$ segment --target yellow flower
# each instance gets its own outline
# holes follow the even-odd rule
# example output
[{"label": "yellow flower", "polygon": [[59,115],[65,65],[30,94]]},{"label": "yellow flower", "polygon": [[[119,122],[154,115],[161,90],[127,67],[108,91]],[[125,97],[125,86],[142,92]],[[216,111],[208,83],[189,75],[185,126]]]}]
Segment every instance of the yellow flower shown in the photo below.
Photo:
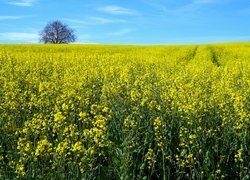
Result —
[{"label": "yellow flower", "polygon": [[16,168],[16,172],[21,176],[24,176],[26,174],[24,165],[22,164],[17,164]]},{"label": "yellow flower", "polygon": [[197,136],[194,134],[190,134],[192,135],[189,135],[190,140],[191,139],[195,139]]},{"label": "yellow flower", "polygon": [[67,118],[63,116],[62,113],[63,112],[59,112],[55,114],[54,117],[55,122],[60,123],[61,123]]},{"label": "yellow flower", "polygon": [[85,129],[83,130],[83,134],[85,137],[89,137],[90,133],[89,129]]},{"label": "yellow flower", "polygon": [[218,168],[215,173],[218,174],[222,173],[221,172],[220,168],[219,170]]},{"label": "yellow flower", "polygon": [[149,169],[153,167],[156,162],[155,157],[155,155],[153,149],[149,148],[147,154],[145,156],[147,160],[148,164],[148,167]]},{"label": "yellow flower", "polygon": [[82,142],[79,141],[77,142],[73,145],[72,150],[74,152],[79,151],[80,152],[84,152],[84,145],[83,147]]},{"label": "yellow flower", "polygon": [[49,155],[49,154],[52,150],[52,144],[46,139],[42,139],[44,140],[40,140],[37,145],[37,147],[35,151],[35,156],[45,155]]},{"label": "yellow flower", "polygon": [[87,113],[83,112],[81,112],[80,111],[79,116],[83,121],[87,116]]},{"label": "yellow flower", "polygon": [[94,126],[99,128],[102,129],[106,129],[106,121],[102,119],[98,119],[94,124]]},{"label": "yellow flower", "polygon": [[107,113],[109,113],[109,108],[108,107],[104,107],[102,110],[102,112]]},{"label": "yellow flower", "polygon": [[69,109],[68,105],[67,105],[64,103],[63,102],[62,109],[63,111],[67,111]]},{"label": "yellow flower", "polygon": [[237,163],[237,161],[241,162],[245,161],[243,159],[243,149],[242,148],[238,150],[237,153],[236,155],[235,153],[235,160]]},{"label": "yellow flower", "polygon": [[64,142],[60,142],[57,147],[56,150],[58,153],[62,154],[66,154],[66,152],[70,149],[69,144],[67,141],[62,141]]}]

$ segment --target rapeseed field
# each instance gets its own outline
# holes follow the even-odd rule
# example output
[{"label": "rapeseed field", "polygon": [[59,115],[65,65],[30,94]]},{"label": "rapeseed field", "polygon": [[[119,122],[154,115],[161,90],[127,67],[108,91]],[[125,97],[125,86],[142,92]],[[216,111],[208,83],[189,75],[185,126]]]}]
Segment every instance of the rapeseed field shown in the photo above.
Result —
[{"label": "rapeseed field", "polygon": [[107,45],[0,45],[0,179],[152,179],[250,179],[250,43],[230,43],[228,44],[168,46],[129,46]]}]

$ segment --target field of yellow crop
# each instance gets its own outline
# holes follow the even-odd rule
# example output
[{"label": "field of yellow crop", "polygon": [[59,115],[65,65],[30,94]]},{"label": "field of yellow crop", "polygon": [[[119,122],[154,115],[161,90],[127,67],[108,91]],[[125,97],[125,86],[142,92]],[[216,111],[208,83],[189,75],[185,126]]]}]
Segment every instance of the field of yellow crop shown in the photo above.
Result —
[{"label": "field of yellow crop", "polygon": [[123,46],[101,45],[0,45],[0,179],[144,179],[244,179],[250,179],[250,43],[234,43],[228,44],[177,46]]}]

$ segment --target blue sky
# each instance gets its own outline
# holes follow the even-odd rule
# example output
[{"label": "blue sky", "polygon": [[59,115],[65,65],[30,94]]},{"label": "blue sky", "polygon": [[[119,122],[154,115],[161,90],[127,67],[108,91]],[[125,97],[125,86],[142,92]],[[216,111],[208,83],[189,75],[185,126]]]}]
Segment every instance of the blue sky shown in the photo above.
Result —
[{"label": "blue sky", "polygon": [[39,43],[39,38],[38,34],[49,21],[60,20],[67,24],[74,29],[78,38],[76,43],[93,43],[116,44],[179,44],[202,43],[245,41],[250,41],[250,0],[115,0],[17,0],[0,0],[0,43]]}]

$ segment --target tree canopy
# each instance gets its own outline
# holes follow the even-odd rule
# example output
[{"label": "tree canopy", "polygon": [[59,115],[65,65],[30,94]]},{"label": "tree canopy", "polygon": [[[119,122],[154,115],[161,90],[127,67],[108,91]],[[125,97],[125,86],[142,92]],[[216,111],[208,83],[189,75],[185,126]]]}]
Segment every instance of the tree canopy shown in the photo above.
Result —
[{"label": "tree canopy", "polygon": [[63,23],[60,21],[56,20],[56,21],[51,22],[46,25],[40,34],[40,42],[42,42],[46,44],[65,44],[69,43],[77,41],[76,40],[76,36],[73,29],[71,29],[68,25]]}]

